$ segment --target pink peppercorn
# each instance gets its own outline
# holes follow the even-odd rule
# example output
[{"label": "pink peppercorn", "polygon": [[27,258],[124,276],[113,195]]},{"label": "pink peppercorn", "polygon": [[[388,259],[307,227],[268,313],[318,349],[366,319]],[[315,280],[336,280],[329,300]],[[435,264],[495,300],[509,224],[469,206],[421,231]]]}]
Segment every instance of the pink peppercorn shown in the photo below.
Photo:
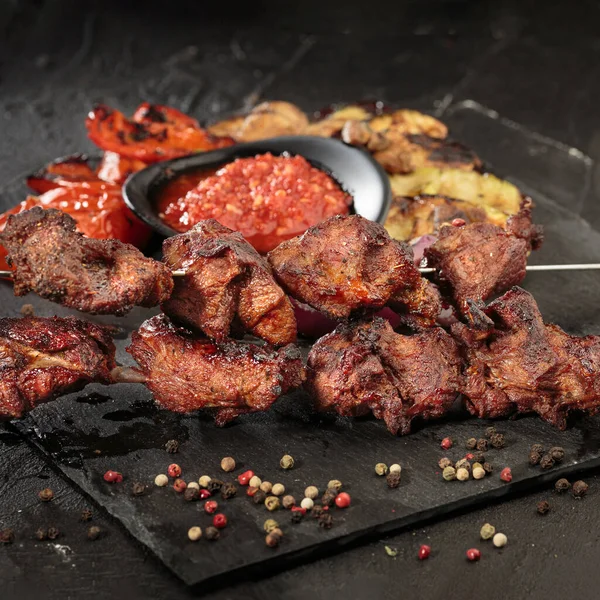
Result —
[{"label": "pink peppercorn", "polygon": [[213,520],[213,526],[218,529],[220,529],[224,528],[227,524],[227,518],[224,514],[220,513],[214,515]]},{"label": "pink peppercorn", "polygon": [[187,487],[187,483],[183,480],[178,478],[174,481],[173,488],[176,492],[181,493],[185,491]]},{"label": "pink peppercorn", "polygon": [[215,513],[218,507],[218,503],[217,502],[213,500],[208,500],[210,501],[205,502],[204,509],[207,514],[211,514]]},{"label": "pink peppercorn", "polygon": [[465,456],[465,459],[469,460],[473,460],[474,456],[475,455],[471,453],[467,453]]},{"label": "pink peppercorn", "polygon": [[461,218],[456,218],[452,220],[451,224],[455,227],[461,227],[465,225],[466,223],[467,222],[463,219]]},{"label": "pink peppercorn", "polygon": [[512,481],[512,473],[510,468],[506,467],[501,471],[500,475],[500,479],[505,482],[509,482]]},{"label": "pink peppercorn", "polygon": [[203,500],[207,499],[207,498],[211,497],[211,493],[209,490],[205,489],[200,489],[199,492],[199,498]]},{"label": "pink peppercorn", "polygon": [[174,463],[174,464],[169,465],[169,466],[167,471],[169,476],[173,478],[179,478],[182,472],[180,465]]},{"label": "pink peppercorn", "polygon": [[427,545],[421,545],[418,555],[419,560],[424,560],[428,558],[431,552],[431,547]]},{"label": "pink peppercorn", "polygon": [[351,501],[351,498],[349,494],[345,492],[342,492],[337,495],[335,499],[335,503],[338,508],[346,508],[350,505]]},{"label": "pink peppercorn", "polygon": [[[303,514],[303,515],[307,513],[306,509],[305,509],[300,506],[294,506],[291,508],[291,512],[299,512]],[[329,507],[325,507],[323,508],[327,508]]]},{"label": "pink peppercorn", "polygon": [[254,477],[254,472],[250,470],[248,470],[238,476],[238,481],[240,485],[248,485],[249,482],[252,477]]},{"label": "pink peppercorn", "polygon": [[474,548],[470,548],[472,549],[467,550],[466,555],[468,560],[471,561],[479,561],[481,557],[481,553],[478,549]]},{"label": "pink peppercorn", "polygon": [[106,482],[113,483],[119,483],[123,481],[123,475],[119,472],[108,470],[104,475],[103,477]]},{"label": "pink peppercorn", "polygon": [[446,450],[450,449],[453,445],[452,439],[448,437],[447,437],[443,439],[441,443],[441,447]]},{"label": "pink peppercorn", "polygon": [[253,497],[259,489],[258,487],[248,487],[247,492],[246,491],[247,496]]}]

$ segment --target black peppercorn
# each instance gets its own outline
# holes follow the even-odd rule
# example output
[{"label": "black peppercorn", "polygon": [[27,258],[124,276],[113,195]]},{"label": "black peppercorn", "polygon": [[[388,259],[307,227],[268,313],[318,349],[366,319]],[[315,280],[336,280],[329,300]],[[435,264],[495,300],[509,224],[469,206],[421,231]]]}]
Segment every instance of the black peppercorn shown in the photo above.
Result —
[{"label": "black peppercorn", "polygon": [[323,495],[321,499],[322,505],[330,507],[334,504],[337,493],[335,490],[331,489],[327,489]]},{"label": "black peppercorn", "polygon": [[552,457],[554,461],[559,462],[563,460],[565,453],[564,449],[561,447],[554,447],[549,450],[548,454]]},{"label": "black peppercorn", "polygon": [[493,472],[493,467],[490,463],[486,462],[484,462],[482,466],[487,475]]},{"label": "black peppercorn", "polygon": [[43,541],[47,539],[48,535],[47,530],[43,528],[40,528],[36,531],[35,536],[39,541]]},{"label": "black peppercorn", "polygon": [[543,454],[544,450],[543,446],[540,444],[533,444],[530,449],[530,452],[533,452]]},{"label": "black peppercorn", "polygon": [[52,490],[48,488],[45,488],[38,493],[38,496],[42,502],[48,502],[53,499],[54,495]]},{"label": "black peppercorn", "polygon": [[531,451],[529,455],[529,463],[531,466],[535,466],[539,464],[541,460],[543,455],[542,454],[537,452]]},{"label": "black peppercorn", "polygon": [[478,440],[477,439],[476,446],[477,450],[481,452],[484,452],[488,450],[488,442],[486,439],[482,438]]},{"label": "black peppercorn", "polygon": [[264,504],[265,501],[267,497],[267,494],[263,491],[259,489],[256,492],[252,497],[254,503],[257,504]]},{"label": "black peppercorn", "polygon": [[318,523],[319,527],[326,529],[330,529],[332,527],[333,523],[333,518],[331,514],[327,511],[321,514],[318,518]]},{"label": "black peppercorn", "polygon": [[580,480],[573,483],[572,489],[572,493],[575,498],[580,498],[584,496],[587,492],[589,487],[585,482]]},{"label": "black peppercorn", "polygon": [[0,544],[12,544],[14,541],[15,537],[14,533],[12,529],[3,529],[5,530],[0,530]]},{"label": "black peppercorn", "polygon": [[204,533],[206,538],[207,539],[211,541],[215,541],[219,539],[220,535],[219,530],[214,527],[210,526],[206,528]]},{"label": "black peppercorn", "polygon": [[480,451],[477,451],[473,453],[473,457],[472,461],[475,462],[482,464],[485,462],[485,457],[484,453]]},{"label": "black peppercorn", "polygon": [[543,515],[547,514],[550,510],[550,504],[546,501],[545,500],[537,503],[537,510],[538,514]]},{"label": "black peppercorn", "polygon": [[560,478],[562,479],[557,480],[555,484],[555,490],[559,493],[561,493],[567,491],[571,486],[570,482],[565,478]]},{"label": "black peppercorn", "polygon": [[145,494],[146,488],[145,484],[144,484],[140,482],[135,482],[132,486],[132,495],[135,496],[140,496]]},{"label": "black peppercorn", "polygon": [[81,515],[80,519],[85,522],[88,521],[92,520],[93,515],[92,511],[88,509],[84,509],[81,514]]},{"label": "black peppercorn", "polygon": [[167,441],[165,445],[165,449],[167,453],[172,454],[177,453],[179,449],[179,442],[176,440],[172,439]]},{"label": "black peppercorn", "polygon": [[299,511],[292,511],[291,520],[292,524],[297,524],[301,522],[302,521],[304,517],[304,513],[302,511],[298,510]]},{"label": "black peppercorn", "polygon": [[549,454],[545,454],[541,459],[539,464],[542,469],[549,469],[553,467],[555,463],[554,459]]},{"label": "black peppercorn", "polygon": [[217,492],[219,492],[224,484],[224,482],[220,480],[216,479],[212,479],[208,482],[207,489],[212,493],[210,494],[214,494]]},{"label": "black peppercorn", "polygon": [[392,489],[396,488],[400,485],[401,477],[401,473],[393,472],[389,473],[386,477],[387,484],[390,489]]},{"label": "black peppercorn", "polygon": [[470,450],[475,449],[477,445],[477,439],[475,438],[469,438],[466,442],[466,448]]},{"label": "black peppercorn", "polygon": [[486,427],[485,437],[489,438],[496,433],[496,428],[492,426],[487,428]]},{"label": "black peppercorn", "polygon": [[494,449],[501,449],[505,447],[505,438],[503,434],[499,433],[494,433],[490,438],[490,443]]},{"label": "black peppercorn", "polygon": [[199,500],[200,495],[198,489],[193,487],[187,487],[183,494],[184,500],[190,502]]},{"label": "black peppercorn", "polygon": [[228,483],[221,486],[221,497],[224,499],[229,499],[235,496],[237,492],[237,488],[234,484]]},{"label": "black peppercorn", "polygon": [[102,534],[102,530],[97,526],[93,526],[88,529],[87,536],[88,540],[93,541],[97,540],[101,535]]},{"label": "black peppercorn", "polygon": [[55,527],[50,527],[49,529],[48,527],[47,535],[48,539],[53,540],[59,537],[60,533],[60,531]]},{"label": "black peppercorn", "polygon": [[319,518],[324,511],[323,506],[318,504],[314,504],[310,512],[311,516],[314,518]]}]

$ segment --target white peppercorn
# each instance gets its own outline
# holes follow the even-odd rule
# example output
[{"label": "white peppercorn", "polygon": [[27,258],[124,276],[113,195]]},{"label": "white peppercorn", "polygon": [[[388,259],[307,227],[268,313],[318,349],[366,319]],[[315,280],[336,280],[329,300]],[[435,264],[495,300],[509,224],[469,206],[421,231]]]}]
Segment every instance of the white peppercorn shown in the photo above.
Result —
[{"label": "white peppercorn", "polygon": [[262,491],[268,494],[271,492],[273,486],[271,482],[265,481],[263,481],[259,486]]},{"label": "white peppercorn", "polygon": [[400,465],[398,464],[394,464],[389,467],[389,472],[392,473],[401,473],[402,469]]},{"label": "white peppercorn", "polygon": [[188,531],[188,538],[192,541],[197,541],[201,538],[202,534],[202,532],[201,528],[197,526],[192,526]]},{"label": "white peppercorn", "polygon": [[226,472],[230,472],[234,470],[236,466],[236,464],[235,460],[231,457],[224,457],[221,461],[221,469]]},{"label": "white peppercorn", "polygon": [[169,482],[168,476],[164,474],[160,474],[156,476],[154,481],[155,485],[161,487],[165,487]]},{"label": "white peppercorn", "polygon": [[465,467],[461,467],[456,470],[456,478],[460,481],[465,481],[469,479],[469,472]]},{"label": "white peppercorn", "polygon": [[253,487],[257,488],[261,486],[262,481],[259,477],[255,475],[249,481],[249,487]]},{"label": "white peppercorn", "polygon": [[485,477],[486,473],[484,469],[481,467],[480,467],[473,469],[473,470],[472,474],[474,479],[479,480]]},{"label": "white peppercorn", "polygon": [[319,489],[315,486],[308,486],[305,490],[304,495],[305,493],[305,497],[313,500],[317,498],[319,494]]},{"label": "white peppercorn", "polygon": [[301,501],[301,508],[305,509],[306,510],[310,510],[314,507],[314,503],[313,499],[306,497]]},{"label": "white peppercorn", "polygon": [[207,488],[211,480],[211,477],[207,475],[204,475],[200,477],[198,481],[199,485],[203,488]]},{"label": "white peppercorn", "polygon": [[277,483],[272,486],[271,493],[275,496],[280,496],[284,494],[285,492],[285,487],[282,483]]},{"label": "white peppercorn", "polygon": [[492,541],[494,546],[498,548],[500,548],[506,545],[508,540],[506,535],[502,533],[496,533],[493,537]]}]

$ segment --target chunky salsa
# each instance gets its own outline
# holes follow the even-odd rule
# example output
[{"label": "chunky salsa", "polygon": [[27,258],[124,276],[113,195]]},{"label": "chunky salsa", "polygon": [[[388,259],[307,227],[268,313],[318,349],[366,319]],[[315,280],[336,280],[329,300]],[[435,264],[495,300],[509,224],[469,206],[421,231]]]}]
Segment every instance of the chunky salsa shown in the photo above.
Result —
[{"label": "chunky salsa", "polygon": [[[175,179],[159,193],[158,208],[161,219],[177,231],[184,232],[201,220],[213,218],[228,227],[241,232],[259,252],[266,253],[283,241],[302,233],[310,227],[333,215],[349,213],[352,197],[342,190],[332,177],[311,165],[306,159],[300,156],[276,156],[268,154],[238,159],[226,165],[214,173],[184,175]],[[190,185],[189,191],[184,194],[185,185]]]}]

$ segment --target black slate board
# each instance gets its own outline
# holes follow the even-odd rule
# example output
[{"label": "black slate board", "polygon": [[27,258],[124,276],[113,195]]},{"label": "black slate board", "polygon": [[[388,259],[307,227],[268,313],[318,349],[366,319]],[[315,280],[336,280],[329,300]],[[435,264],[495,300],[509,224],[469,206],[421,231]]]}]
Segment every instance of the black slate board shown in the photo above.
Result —
[{"label": "black slate board", "polygon": [[[268,414],[245,416],[226,429],[216,429],[206,416],[180,416],[155,409],[149,393],[141,386],[121,385],[108,388],[90,386],[86,391],[43,406],[15,426],[49,454],[66,475],[103,506],[183,580],[190,584],[270,572],[335,551],[362,540],[558,478],[560,474],[600,465],[600,419],[579,419],[569,431],[561,433],[533,417],[497,423],[498,429],[506,434],[507,449],[487,452],[487,458],[495,466],[495,475],[480,481],[444,483],[436,463],[443,454],[438,442],[449,434],[457,444],[448,454],[453,460],[463,456],[466,437],[481,437],[487,424],[458,413],[443,422],[426,426],[406,438],[393,438],[381,423],[370,419],[353,420],[325,418],[312,414],[308,399],[300,393],[282,400]],[[333,510],[335,525],[330,531],[320,530],[313,520],[291,526],[288,512],[268,513],[264,507],[255,507],[240,489],[239,497],[220,503],[231,522],[218,543],[187,543],[186,532],[191,525],[207,526],[209,519],[201,510],[202,503],[188,504],[171,489],[153,488],[152,481],[173,459],[181,465],[188,480],[207,474],[219,478],[219,461],[225,455],[234,455],[240,464],[234,475],[250,467],[262,478],[282,482],[298,500],[307,484],[322,488],[330,478],[342,479],[354,501],[346,511]],[[574,334],[600,333],[599,297],[600,281],[594,272],[529,274],[524,286],[535,294],[546,320],[555,322]],[[546,225],[547,241],[542,250],[531,257],[535,263],[600,261],[600,235],[568,209],[523,186],[537,201],[535,220]],[[560,468],[545,472],[527,465],[527,449],[534,442],[565,447],[566,457]],[[1,285],[0,298],[7,314],[17,314],[22,303],[32,301],[39,315],[70,313],[38,298],[14,299],[9,285]],[[375,462],[399,462],[404,468],[400,488],[391,491],[373,472]],[[262,522],[270,516],[279,519],[286,533],[282,546],[274,551],[263,544]],[[124,319],[94,319],[121,325],[125,334],[117,340],[119,361],[130,363],[124,351],[126,334],[149,315],[140,309]],[[480,116],[470,114],[466,122],[457,109],[459,131],[468,142],[470,133],[481,133]],[[127,481],[113,487],[101,479],[108,468],[123,472]],[[298,461],[295,469],[284,473],[277,465],[283,453],[291,453]],[[150,484],[149,495],[138,498],[131,497],[131,483],[137,480]],[[182,443],[180,453],[172,457],[163,450],[164,442],[175,437]],[[512,466],[514,479],[510,485],[500,482],[498,474],[502,466]],[[8,193],[2,202],[15,202]]]}]

